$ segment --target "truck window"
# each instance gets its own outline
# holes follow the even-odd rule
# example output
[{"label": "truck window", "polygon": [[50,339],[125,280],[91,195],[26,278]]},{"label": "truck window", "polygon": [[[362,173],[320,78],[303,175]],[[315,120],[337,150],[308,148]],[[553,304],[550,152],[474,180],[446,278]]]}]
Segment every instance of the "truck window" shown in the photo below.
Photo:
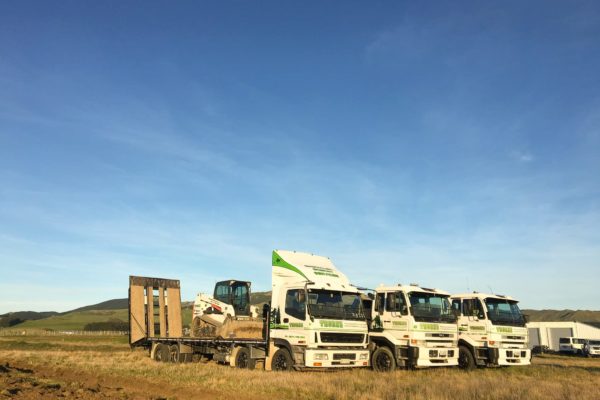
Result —
[{"label": "truck window", "polygon": [[376,301],[375,308],[377,312],[381,314],[384,312],[385,302],[385,293],[378,293],[376,297]]},{"label": "truck window", "polygon": [[462,313],[461,306],[461,301],[459,300],[453,300],[452,303],[452,309],[459,313],[459,314]]},{"label": "truck window", "polygon": [[306,316],[306,298],[304,289],[292,289],[287,291],[286,295],[285,310],[286,314],[301,320],[305,320]]},{"label": "truck window", "polygon": [[479,300],[477,299],[463,299],[463,315],[472,317],[476,317],[480,319],[485,319],[485,315],[483,309]]},{"label": "truck window", "polygon": [[559,343],[564,344],[569,344],[571,343],[571,339],[569,338],[560,338],[559,341]]},{"label": "truck window", "polygon": [[399,312],[404,315],[408,314],[407,313],[407,309],[405,300],[404,296],[402,292],[392,292],[387,294],[386,310],[392,312]]}]

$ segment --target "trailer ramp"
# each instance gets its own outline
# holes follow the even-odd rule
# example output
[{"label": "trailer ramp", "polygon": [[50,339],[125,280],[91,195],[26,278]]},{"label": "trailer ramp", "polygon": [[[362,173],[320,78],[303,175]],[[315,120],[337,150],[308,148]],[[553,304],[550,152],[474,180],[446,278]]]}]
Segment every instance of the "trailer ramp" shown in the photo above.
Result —
[{"label": "trailer ramp", "polygon": [[129,338],[130,346],[150,338],[159,337],[182,337],[181,297],[179,280],[134,276],[129,276]]}]

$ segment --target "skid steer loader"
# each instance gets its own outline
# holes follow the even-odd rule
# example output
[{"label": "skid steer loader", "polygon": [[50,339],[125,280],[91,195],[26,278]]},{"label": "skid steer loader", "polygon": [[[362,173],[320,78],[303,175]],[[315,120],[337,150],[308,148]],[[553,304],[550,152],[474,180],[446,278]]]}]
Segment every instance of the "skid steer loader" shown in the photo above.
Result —
[{"label": "skid steer loader", "polygon": [[203,293],[197,295],[194,305],[191,337],[240,338],[253,338],[261,336],[263,323],[258,317],[257,309],[250,304],[250,282],[233,280],[227,280],[216,283],[213,297]]}]

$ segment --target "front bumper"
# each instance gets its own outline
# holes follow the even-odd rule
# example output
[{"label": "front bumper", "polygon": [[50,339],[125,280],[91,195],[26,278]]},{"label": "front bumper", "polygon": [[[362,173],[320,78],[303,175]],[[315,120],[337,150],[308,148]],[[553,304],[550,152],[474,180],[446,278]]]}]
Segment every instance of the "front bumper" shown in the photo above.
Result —
[{"label": "front bumper", "polygon": [[370,353],[368,349],[360,350],[353,349],[351,350],[346,350],[342,349],[338,350],[324,349],[306,349],[304,356],[305,362],[305,367],[314,368],[334,368],[365,367],[369,366]]},{"label": "front bumper", "polygon": [[500,366],[519,365],[530,365],[531,361],[531,349],[512,349],[500,348],[498,349],[491,349],[490,353],[497,357],[497,361],[496,364]]},{"label": "front bumper", "polygon": [[417,354],[416,360],[412,360],[415,367],[435,367],[458,366],[458,358],[459,352],[457,347],[442,347],[434,348],[422,346],[415,348],[416,351],[408,352]]},{"label": "front bumper", "polygon": [[600,348],[590,348],[589,353],[589,355],[594,356],[600,356]]}]

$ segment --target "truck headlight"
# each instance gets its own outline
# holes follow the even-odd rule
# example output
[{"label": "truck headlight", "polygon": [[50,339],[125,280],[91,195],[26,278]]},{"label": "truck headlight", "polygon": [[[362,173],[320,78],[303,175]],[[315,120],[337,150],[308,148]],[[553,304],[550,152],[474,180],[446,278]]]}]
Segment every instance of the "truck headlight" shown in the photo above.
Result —
[{"label": "truck headlight", "polygon": [[322,361],[324,360],[328,360],[328,354],[324,353],[315,353],[313,357],[315,361],[316,360],[320,360]]},{"label": "truck headlight", "polygon": [[368,360],[368,356],[370,356],[366,353],[362,354],[359,354],[359,360]]}]

